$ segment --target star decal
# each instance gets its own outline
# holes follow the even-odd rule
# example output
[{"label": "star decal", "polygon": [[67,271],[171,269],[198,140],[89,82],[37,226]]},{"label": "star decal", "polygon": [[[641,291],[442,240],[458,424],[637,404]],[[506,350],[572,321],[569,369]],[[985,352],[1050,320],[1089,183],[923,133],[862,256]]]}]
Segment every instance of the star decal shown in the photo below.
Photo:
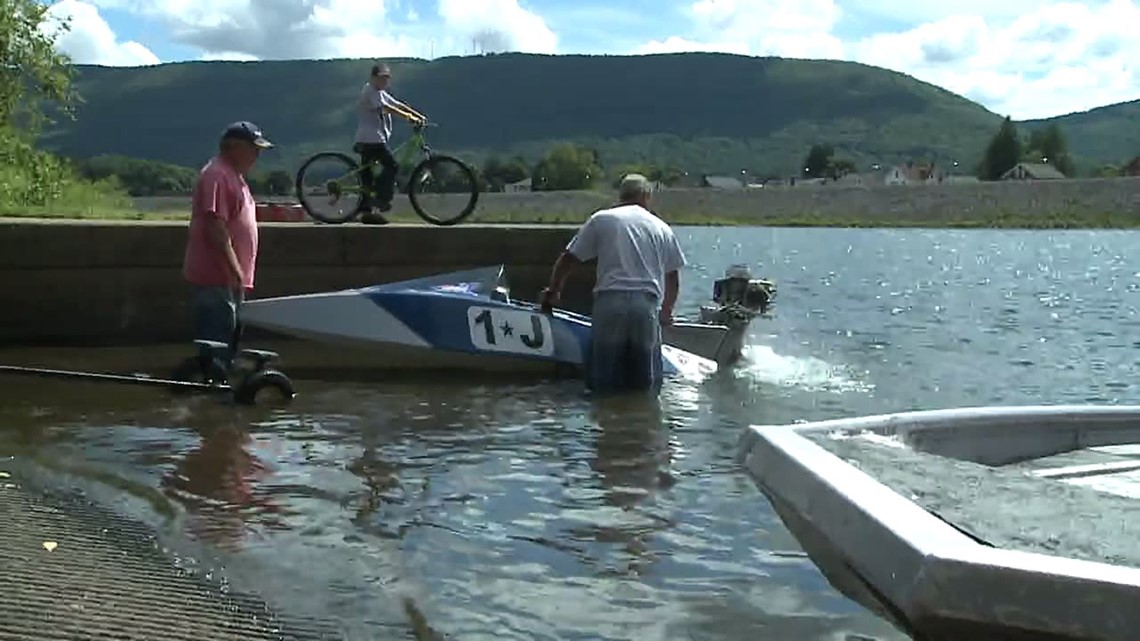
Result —
[{"label": "star decal", "polygon": [[508,323],[505,320],[500,327],[502,331],[504,336],[511,336],[513,332],[513,327]]}]

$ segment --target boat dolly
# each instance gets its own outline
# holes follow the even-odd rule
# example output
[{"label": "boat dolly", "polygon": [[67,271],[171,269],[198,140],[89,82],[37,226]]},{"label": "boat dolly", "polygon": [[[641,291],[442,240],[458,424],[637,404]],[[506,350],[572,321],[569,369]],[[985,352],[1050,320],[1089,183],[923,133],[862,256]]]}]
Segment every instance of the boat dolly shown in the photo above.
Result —
[{"label": "boat dolly", "polygon": [[0,365],[0,374],[9,374],[84,380],[90,381],[164,387],[173,391],[188,392],[208,392],[229,394],[235,403],[243,405],[256,405],[259,392],[268,388],[276,390],[284,402],[292,401],[296,396],[292,380],[281,371],[269,365],[280,356],[275,352],[267,350],[240,349],[233,368],[226,368],[220,355],[230,347],[227,343],[205,340],[194,340],[200,356],[190,357],[178,366],[171,378],[158,378],[143,374],[114,374],[6,365]]}]

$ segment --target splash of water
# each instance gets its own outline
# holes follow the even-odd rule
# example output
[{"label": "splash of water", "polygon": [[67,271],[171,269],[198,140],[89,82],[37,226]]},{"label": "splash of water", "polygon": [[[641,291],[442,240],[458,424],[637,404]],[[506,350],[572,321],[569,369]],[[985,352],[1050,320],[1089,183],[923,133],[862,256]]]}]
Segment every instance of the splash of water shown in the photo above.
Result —
[{"label": "splash of water", "polygon": [[858,378],[845,367],[833,365],[821,359],[810,357],[787,356],[776,353],[774,349],[765,345],[746,345],[742,353],[742,362],[736,369],[737,375],[758,382],[813,391],[840,393],[860,393],[869,392],[874,389],[874,385]]}]

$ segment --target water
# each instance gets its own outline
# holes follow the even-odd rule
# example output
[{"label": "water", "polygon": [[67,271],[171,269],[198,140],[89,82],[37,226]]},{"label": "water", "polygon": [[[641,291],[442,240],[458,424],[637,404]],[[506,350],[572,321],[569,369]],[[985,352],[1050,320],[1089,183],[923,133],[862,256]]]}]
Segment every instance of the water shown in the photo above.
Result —
[{"label": "water", "polygon": [[774,319],[755,322],[744,366],[700,384],[669,383],[659,404],[590,404],[575,383],[394,382],[377,384],[298,381],[303,396],[285,412],[220,408],[208,399],[170,400],[151,390],[122,390],[55,382],[7,381],[0,419],[0,452],[27,455],[118,487],[118,495],[143,498],[167,527],[224,551],[231,567],[282,608],[334,618],[352,639],[405,638],[411,633],[400,599],[409,596],[433,627],[454,639],[842,639],[846,633],[898,640],[904,637],[829,587],[733,460],[735,442],[744,425],[962,405],[1082,402],[1136,402],[1136,277],[1140,269],[1132,233],[864,230],[698,229],[681,231],[690,266],[683,276],[682,312],[693,313],[727,265],[742,261],[780,286]]}]

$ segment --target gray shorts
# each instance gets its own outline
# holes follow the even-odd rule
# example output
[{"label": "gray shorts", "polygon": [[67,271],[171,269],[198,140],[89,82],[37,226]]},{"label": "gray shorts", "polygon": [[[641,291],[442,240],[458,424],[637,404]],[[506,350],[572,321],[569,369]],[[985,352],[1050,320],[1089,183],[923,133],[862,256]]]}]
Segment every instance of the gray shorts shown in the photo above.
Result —
[{"label": "gray shorts", "polygon": [[592,316],[591,347],[587,361],[586,374],[587,387],[593,392],[601,394],[631,391],[659,391],[662,383],[662,335],[659,318],[660,306],[657,297],[648,293],[628,291],[602,291],[595,295]]}]

